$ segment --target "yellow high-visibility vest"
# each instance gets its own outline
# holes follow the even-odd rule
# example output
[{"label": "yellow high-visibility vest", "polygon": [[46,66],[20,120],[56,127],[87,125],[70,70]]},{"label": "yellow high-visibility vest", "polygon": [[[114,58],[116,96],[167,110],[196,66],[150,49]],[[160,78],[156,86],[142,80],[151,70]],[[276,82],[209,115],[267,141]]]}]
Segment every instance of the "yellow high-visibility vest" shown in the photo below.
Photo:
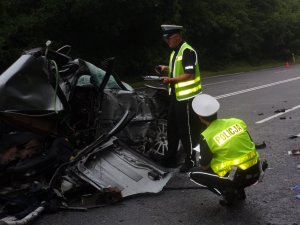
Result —
[{"label": "yellow high-visibility vest", "polygon": [[255,145],[251,139],[247,131],[247,127],[245,123],[239,119],[231,118],[229,119],[218,119],[213,121],[202,134],[206,140],[207,143],[210,149],[213,154],[213,157],[210,163],[210,166],[214,172],[220,176],[224,176],[231,170],[232,166],[236,166],[241,169],[245,170],[258,163],[259,155],[255,148]]},{"label": "yellow high-visibility vest", "polygon": [[[183,81],[175,84],[175,89],[176,99],[179,101],[189,99],[195,96],[201,92],[201,88],[200,72],[197,58],[197,54],[195,50],[189,45],[187,43],[183,43],[179,50],[175,60],[174,67],[173,69],[172,66],[172,60],[174,56],[175,52],[175,51],[172,52],[170,57],[169,68],[169,77],[176,77],[184,73],[184,69],[182,63],[183,54],[184,50],[188,48],[195,52],[196,56],[196,65],[195,76],[193,80]],[[170,85],[168,85],[169,92],[170,94]],[[172,70],[172,75],[171,73]]]}]

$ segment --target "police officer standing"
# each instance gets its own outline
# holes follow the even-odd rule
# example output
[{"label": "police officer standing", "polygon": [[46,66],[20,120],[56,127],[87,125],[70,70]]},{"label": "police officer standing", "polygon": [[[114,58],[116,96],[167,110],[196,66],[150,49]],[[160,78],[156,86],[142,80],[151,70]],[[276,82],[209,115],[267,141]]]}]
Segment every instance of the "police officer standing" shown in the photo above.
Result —
[{"label": "police officer standing", "polygon": [[193,48],[183,40],[181,32],[183,27],[176,25],[161,25],[164,40],[172,51],[168,66],[164,65],[160,65],[156,67],[156,71],[160,74],[164,72],[168,73],[168,76],[161,77],[163,83],[168,85],[168,89],[170,97],[170,103],[168,113],[168,122],[167,126],[168,140],[168,150],[165,154],[164,159],[164,166],[169,167],[176,167],[177,160],[176,156],[180,140],[186,155],[184,164],[180,167],[180,172],[188,172],[195,164],[195,155],[193,149],[197,144],[196,135],[199,128],[199,121],[196,114],[192,111],[191,104],[193,98],[201,92],[201,85],[197,54]]},{"label": "police officer standing", "polygon": [[246,199],[244,188],[257,182],[261,174],[266,169],[267,164],[260,165],[259,155],[255,148],[255,145],[248,132],[245,122],[237,118],[221,119],[217,119],[217,112],[220,106],[219,102],[212,96],[205,94],[196,96],[192,103],[193,110],[198,114],[200,119],[207,127],[202,133],[201,139],[200,164],[202,166],[193,168],[189,174],[191,180],[201,185],[205,186],[210,190],[215,193],[224,197],[220,202],[221,205],[232,205],[234,202]]}]

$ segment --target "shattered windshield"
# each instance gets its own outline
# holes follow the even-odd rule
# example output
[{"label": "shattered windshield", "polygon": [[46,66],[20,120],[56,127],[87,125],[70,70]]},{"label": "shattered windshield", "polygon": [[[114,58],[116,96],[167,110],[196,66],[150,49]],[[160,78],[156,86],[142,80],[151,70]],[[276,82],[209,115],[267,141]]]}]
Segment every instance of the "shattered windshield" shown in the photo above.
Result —
[{"label": "shattered windshield", "polygon": [[[90,63],[86,62],[85,62],[88,68],[91,73],[91,76],[88,75],[78,81],[78,85],[86,85],[91,84],[95,85],[99,87],[101,84],[104,78],[106,71],[103,70]],[[106,85],[105,88],[108,89],[122,89],[118,84],[115,79],[113,75],[110,75],[109,80]],[[131,86],[129,85],[123,82],[122,82],[128,90],[133,90]]]}]

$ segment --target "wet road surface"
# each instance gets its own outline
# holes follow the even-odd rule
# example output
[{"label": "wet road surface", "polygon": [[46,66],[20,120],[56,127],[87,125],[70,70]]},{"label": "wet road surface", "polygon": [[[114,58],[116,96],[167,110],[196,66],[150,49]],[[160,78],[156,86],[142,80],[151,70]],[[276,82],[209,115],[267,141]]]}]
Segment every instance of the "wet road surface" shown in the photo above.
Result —
[{"label": "wet road surface", "polygon": [[[94,225],[98,224],[105,225],[156,225],[198,224],[213,225],[263,224],[268,225],[300,225],[300,201],[295,197],[300,191],[292,190],[294,186],[300,184],[300,169],[296,169],[300,162],[300,155],[296,156],[288,155],[289,150],[300,148],[300,138],[288,139],[292,135],[300,134],[300,76],[300,66],[296,65],[288,68],[278,68],[246,73],[226,75],[203,79],[203,92],[217,97],[221,105],[219,116],[225,118],[234,117],[243,119],[248,125],[250,134],[256,143],[265,142],[268,147],[258,150],[262,159],[267,159],[269,164],[263,182],[246,189],[247,198],[245,202],[229,209],[218,204],[219,197],[207,190],[200,188],[187,179],[187,175],[176,173],[163,191],[158,194],[142,195],[123,200],[121,204],[89,210],[85,212],[61,212],[53,214],[44,214],[33,224],[44,225],[48,224],[65,225]],[[274,112],[282,109],[286,110],[280,114]]]}]

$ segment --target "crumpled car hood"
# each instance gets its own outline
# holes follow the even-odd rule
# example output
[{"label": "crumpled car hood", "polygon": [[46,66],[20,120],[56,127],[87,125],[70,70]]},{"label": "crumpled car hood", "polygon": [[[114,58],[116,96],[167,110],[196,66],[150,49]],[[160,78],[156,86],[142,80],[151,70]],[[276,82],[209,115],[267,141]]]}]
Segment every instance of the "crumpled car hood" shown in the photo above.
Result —
[{"label": "crumpled car hood", "polygon": [[63,107],[53,88],[49,83],[50,74],[49,74],[47,62],[43,57],[39,57],[29,54],[22,55],[22,56],[0,76],[0,111],[30,111],[34,110],[49,111],[58,111],[63,110]]}]

